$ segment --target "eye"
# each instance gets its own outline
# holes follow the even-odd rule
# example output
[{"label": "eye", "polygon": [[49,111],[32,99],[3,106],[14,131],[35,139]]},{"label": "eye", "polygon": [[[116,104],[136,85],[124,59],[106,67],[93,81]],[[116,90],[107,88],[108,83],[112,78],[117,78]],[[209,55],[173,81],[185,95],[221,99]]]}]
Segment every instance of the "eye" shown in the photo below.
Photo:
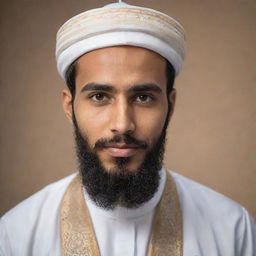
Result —
[{"label": "eye", "polygon": [[94,100],[92,101],[100,102],[104,101],[108,98],[107,97],[104,93],[99,93],[95,94],[91,96],[90,95],[90,99]]},{"label": "eye", "polygon": [[144,94],[140,94],[142,95],[138,95],[135,97],[135,101],[141,103],[148,103],[153,101],[153,97],[149,96],[151,95]]}]

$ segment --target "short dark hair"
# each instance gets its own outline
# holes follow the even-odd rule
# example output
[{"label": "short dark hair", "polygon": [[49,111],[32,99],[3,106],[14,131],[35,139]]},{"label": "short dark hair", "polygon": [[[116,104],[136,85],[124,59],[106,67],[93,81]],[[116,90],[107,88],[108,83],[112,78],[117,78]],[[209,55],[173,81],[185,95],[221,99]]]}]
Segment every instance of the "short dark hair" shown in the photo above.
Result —
[{"label": "short dark hair", "polygon": [[[66,81],[66,83],[69,89],[73,99],[74,101],[74,98],[76,91],[75,83],[76,71],[77,60],[75,60],[69,67],[67,70],[65,77]],[[175,71],[173,66],[170,62],[166,60],[166,66],[167,84],[167,97],[173,89],[175,77]]]}]

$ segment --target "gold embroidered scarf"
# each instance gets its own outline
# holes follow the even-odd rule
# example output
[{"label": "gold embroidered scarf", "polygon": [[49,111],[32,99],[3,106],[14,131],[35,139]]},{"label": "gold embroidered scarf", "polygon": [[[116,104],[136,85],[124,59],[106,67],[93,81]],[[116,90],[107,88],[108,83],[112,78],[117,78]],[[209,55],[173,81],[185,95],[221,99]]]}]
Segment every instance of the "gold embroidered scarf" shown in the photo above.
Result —
[{"label": "gold embroidered scarf", "polygon": [[[100,253],[93,227],[89,212],[84,199],[82,186],[79,175],[77,175],[70,184],[67,189],[62,200],[60,212],[61,218],[61,238],[62,256],[100,256]],[[148,256],[183,256],[182,221],[182,216],[176,185],[170,173],[166,172],[167,176],[164,192],[155,212],[153,227],[148,250]]]}]

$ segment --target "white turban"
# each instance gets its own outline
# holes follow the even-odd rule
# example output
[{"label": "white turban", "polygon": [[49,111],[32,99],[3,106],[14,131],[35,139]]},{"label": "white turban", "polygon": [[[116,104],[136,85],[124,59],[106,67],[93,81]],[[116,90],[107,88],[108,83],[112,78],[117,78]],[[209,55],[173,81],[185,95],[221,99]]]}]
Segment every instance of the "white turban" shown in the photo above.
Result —
[{"label": "white turban", "polygon": [[77,58],[90,51],[102,48],[113,46],[127,45],[141,47],[151,50],[159,54],[168,60],[174,67],[176,75],[180,72],[185,54],[185,32],[181,25],[175,20],[169,16],[158,11],[152,9],[135,6],[124,3],[114,3],[103,7],[86,11],[73,17],[63,24],[57,33],[56,46],[56,55],[58,72],[64,80],[68,68]]}]

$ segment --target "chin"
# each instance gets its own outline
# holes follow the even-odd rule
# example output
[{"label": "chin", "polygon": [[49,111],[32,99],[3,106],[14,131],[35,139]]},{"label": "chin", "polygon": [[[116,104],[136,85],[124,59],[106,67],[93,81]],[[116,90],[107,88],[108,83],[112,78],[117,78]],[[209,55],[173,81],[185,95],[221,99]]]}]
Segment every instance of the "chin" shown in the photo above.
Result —
[{"label": "chin", "polygon": [[138,171],[140,167],[142,162],[134,161],[133,162],[131,158],[115,157],[112,162],[112,163],[108,165],[104,165],[104,163],[102,163],[102,164],[104,168],[107,173],[116,174],[121,174],[125,175],[130,174],[134,174]]}]

